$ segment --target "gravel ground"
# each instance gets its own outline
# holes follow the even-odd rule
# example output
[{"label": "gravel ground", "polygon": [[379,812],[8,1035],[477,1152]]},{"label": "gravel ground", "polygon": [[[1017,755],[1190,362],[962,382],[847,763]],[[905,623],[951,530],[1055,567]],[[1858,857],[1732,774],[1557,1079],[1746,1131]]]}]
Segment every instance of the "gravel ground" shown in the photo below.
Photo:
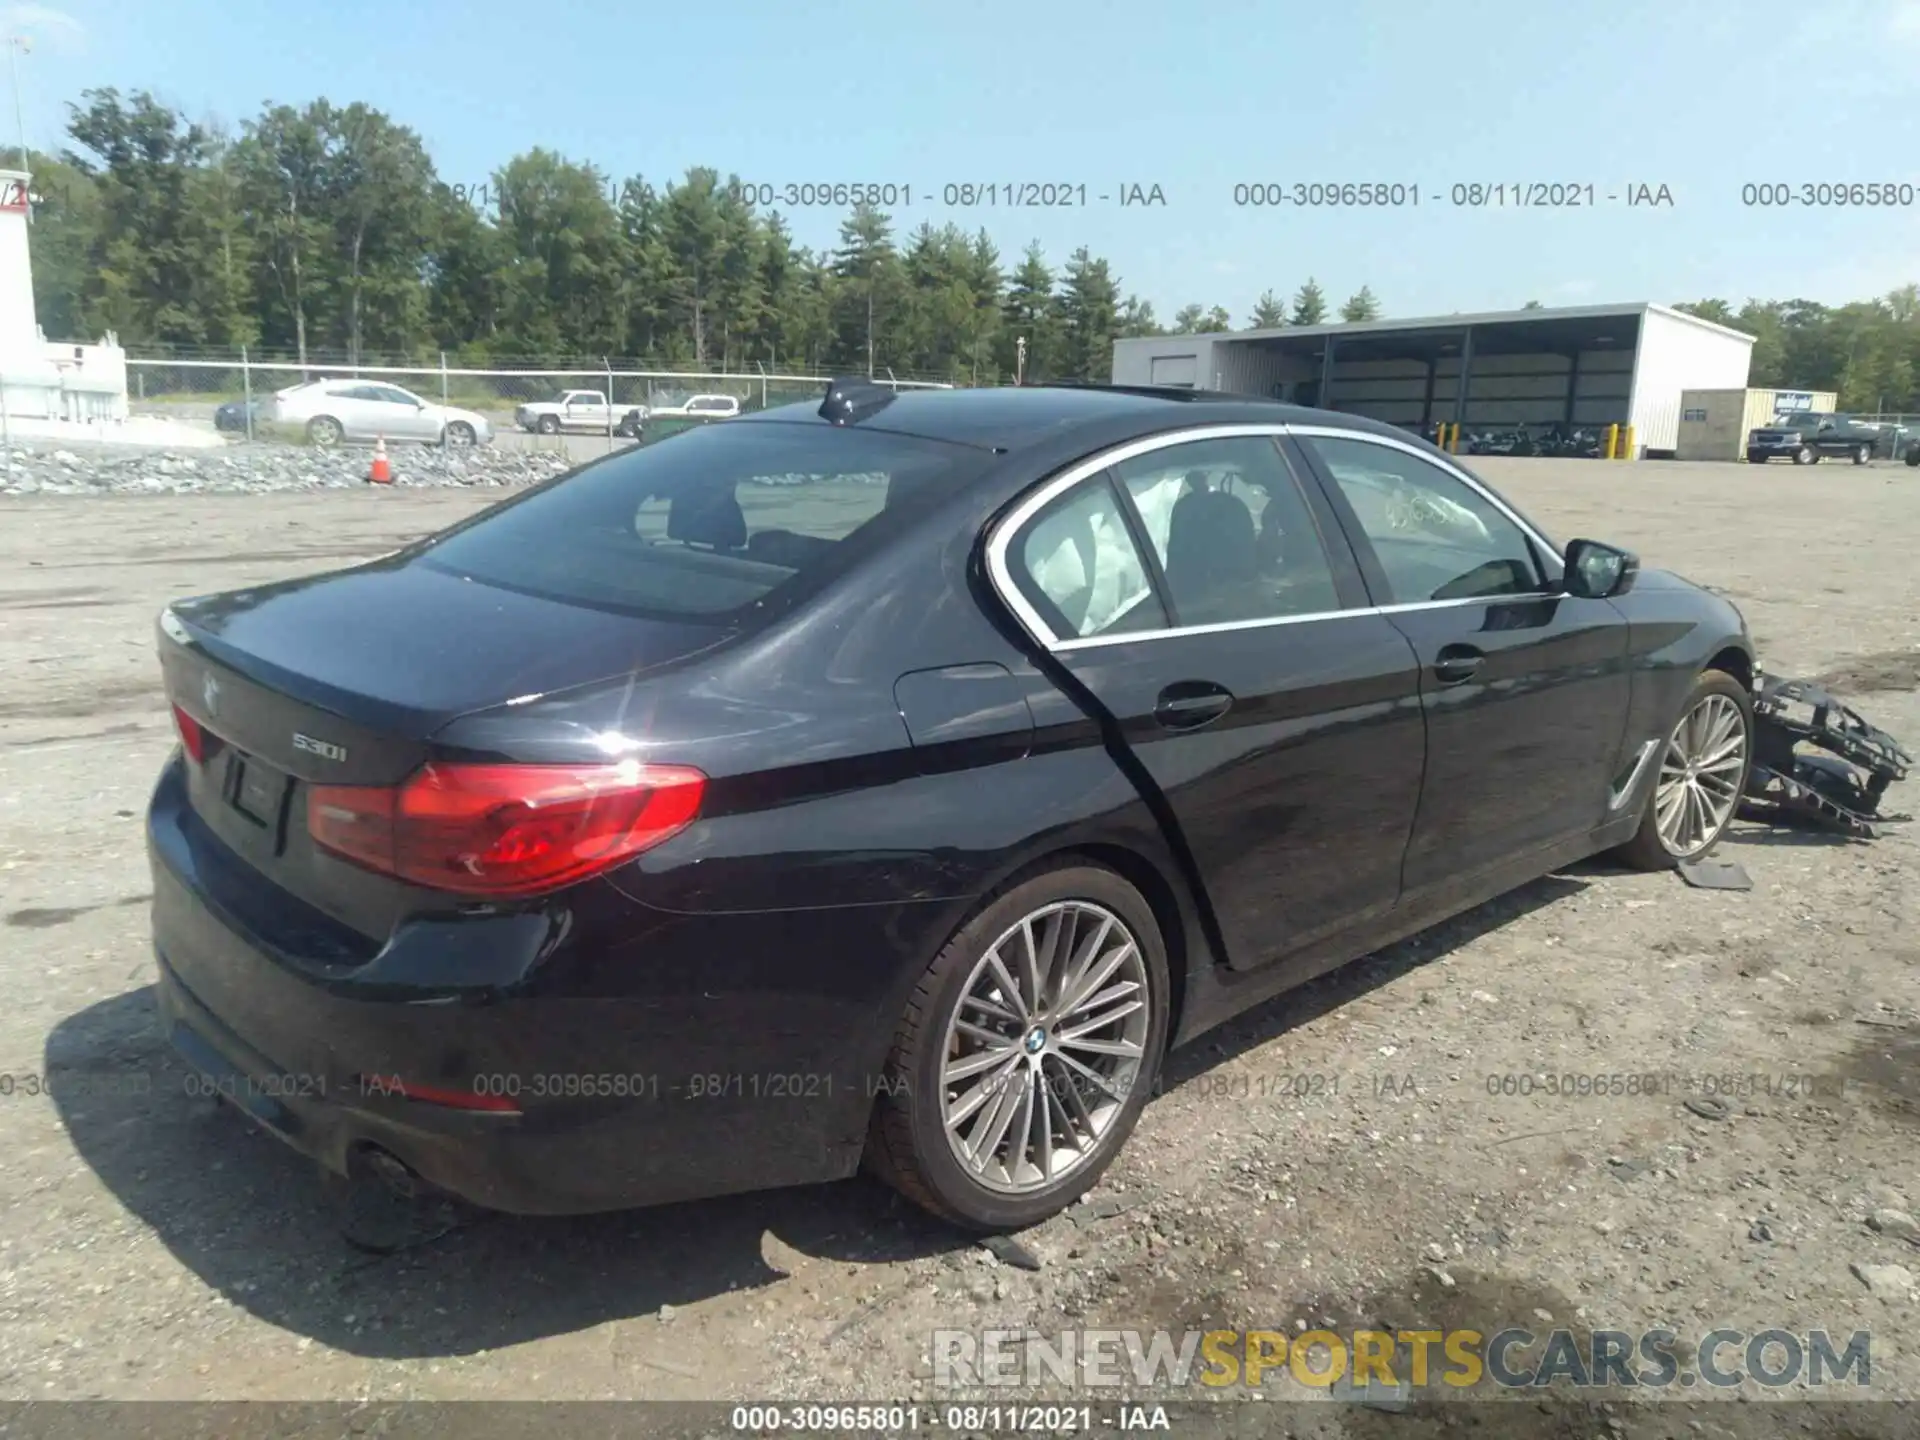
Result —
[{"label": "gravel ground", "polygon": [[[1181,1053],[1127,1151],[1091,1199],[998,1255],[941,1229],[867,1181],[567,1222],[459,1216],[448,1234],[385,1259],[353,1251],[299,1159],[185,1088],[152,1023],[140,813],[171,740],[152,657],[152,615],[171,596],[244,586],[374,556],[498,497],[457,488],[371,490],[303,452],[270,464],[298,494],[116,495],[97,489],[250,489],[238,473],[127,463],[102,487],[56,457],[23,457],[41,492],[0,501],[0,902],[13,1000],[0,1013],[0,1134],[0,1397],[153,1399],[880,1398],[931,1394],[930,1334],[941,1327],[1303,1328],[1323,1321],[1630,1330],[1666,1325],[1688,1338],[1718,1327],[1872,1333],[1872,1397],[1920,1395],[1919,1250],[1902,1232],[1920,1202],[1920,952],[1916,844],[1909,828],[1867,846],[1742,824],[1725,847],[1754,877],[1751,892],[1710,891],[1592,863],[1541,881],[1261,1008]],[[1770,671],[1828,675],[1894,734],[1920,741],[1920,485],[1904,467],[1794,468],[1524,460],[1479,466],[1555,533],[1611,539],[1728,594],[1746,609]],[[1289,1413],[1293,1434],[1427,1434],[1465,1414],[1475,1435],[1916,1434],[1915,1417],[1762,1404],[1579,1409],[1558,1391],[1522,1404],[1445,1404],[1420,1417],[1346,1407]],[[1672,1075],[1654,1095],[1549,1096],[1544,1076]],[[51,1099],[24,1082],[50,1071],[67,1079]],[[1737,1076],[1724,1108],[1697,1102]]]},{"label": "gravel ground", "polygon": [[[76,443],[64,446],[14,446],[0,468],[0,496],[89,496],[107,494],[248,494],[321,489],[366,488],[371,455],[369,447],[348,447],[332,451],[289,445],[232,443],[213,453],[157,452],[147,447]],[[394,484],[402,488],[523,486],[546,478],[585,458],[544,450],[492,446],[446,451],[430,447],[396,445],[389,450]]]}]

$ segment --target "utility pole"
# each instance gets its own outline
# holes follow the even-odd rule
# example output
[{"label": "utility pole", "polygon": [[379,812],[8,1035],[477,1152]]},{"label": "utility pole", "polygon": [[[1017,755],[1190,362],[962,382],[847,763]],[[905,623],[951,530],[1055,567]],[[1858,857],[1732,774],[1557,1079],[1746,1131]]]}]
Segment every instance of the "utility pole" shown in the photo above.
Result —
[{"label": "utility pole", "polygon": [[[25,35],[15,34],[7,37],[11,81],[14,94],[19,151],[19,168],[24,171],[29,170],[29,163],[25,128],[23,103],[17,62],[20,53],[31,49],[30,41]],[[30,194],[28,198],[27,217],[30,224],[34,216]]]}]

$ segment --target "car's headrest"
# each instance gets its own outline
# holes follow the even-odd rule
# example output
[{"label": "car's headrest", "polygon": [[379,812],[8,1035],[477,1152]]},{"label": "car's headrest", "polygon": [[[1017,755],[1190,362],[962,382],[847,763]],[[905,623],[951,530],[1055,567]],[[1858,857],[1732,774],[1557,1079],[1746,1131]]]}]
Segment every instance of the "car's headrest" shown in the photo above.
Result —
[{"label": "car's headrest", "polygon": [[720,550],[738,550],[747,543],[748,529],[742,509],[731,487],[702,487],[682,492],[671,501],[667,526],[667,538]]}]

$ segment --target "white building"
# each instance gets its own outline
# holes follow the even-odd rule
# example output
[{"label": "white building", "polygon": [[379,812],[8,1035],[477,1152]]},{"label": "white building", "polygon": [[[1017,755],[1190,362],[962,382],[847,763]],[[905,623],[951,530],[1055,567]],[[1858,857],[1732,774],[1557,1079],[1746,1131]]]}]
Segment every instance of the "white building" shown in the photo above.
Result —
[{"label": "white building", "polygon": [[1442,423],[1459,423],[1465,431],[1561,425],[1589,428],[1631,424],[1638,454],[1671,455],[1677,446],[1683,390],[1746,388],[1755,337],[1660,305],[1634,304],[1515,311],[1122,340],[1115,343],[1113,378],[1115,384],[1174,385],[1258,395],[1369,416],[1425,434]]},{"label": "white building", "polygon": [[32,281],[29,214],[30,174],[19,170],[0,170],[0,420],[10,426],[19,421],[36,433],[59,434],[71,425],[97,429],[102,422],[123,422],[129,417],[125,354],[111,333],[98,345],[49,342],[37,323]]}]

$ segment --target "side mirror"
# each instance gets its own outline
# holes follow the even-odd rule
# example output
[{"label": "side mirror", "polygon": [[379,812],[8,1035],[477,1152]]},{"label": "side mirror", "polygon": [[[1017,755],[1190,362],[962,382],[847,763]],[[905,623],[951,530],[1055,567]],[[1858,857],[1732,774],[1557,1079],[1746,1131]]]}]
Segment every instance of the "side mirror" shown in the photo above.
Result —
[{"label": "side mirror", "polygon": [[1639,559],[1629,552],[1594,540],[1576,539],[1568,545],[1565,556],[1564,593],[1577,598],[1607,599],[1625,594],[1631,589],[1639,569]]}]

